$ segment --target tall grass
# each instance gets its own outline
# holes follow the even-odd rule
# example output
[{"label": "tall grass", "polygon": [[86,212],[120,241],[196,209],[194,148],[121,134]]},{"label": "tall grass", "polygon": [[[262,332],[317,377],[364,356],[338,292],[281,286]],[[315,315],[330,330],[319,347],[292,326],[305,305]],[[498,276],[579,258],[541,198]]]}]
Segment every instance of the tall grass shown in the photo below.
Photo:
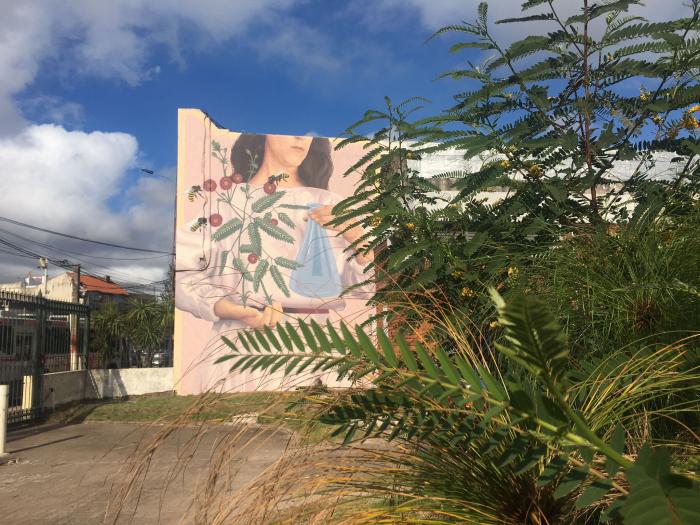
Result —
[{"label": "tall grass", "polygon": [[697,209],[680,219],[664,215],[650,217],[607,231],[591,228],[558,245],[540,258],[529,268],[523,284],[531,292],[545,298],[552,306],[568,333],[573,352],[585,358],[609,354],[621,347],[634,346],[665,345],[700,328],[700,213]]}]

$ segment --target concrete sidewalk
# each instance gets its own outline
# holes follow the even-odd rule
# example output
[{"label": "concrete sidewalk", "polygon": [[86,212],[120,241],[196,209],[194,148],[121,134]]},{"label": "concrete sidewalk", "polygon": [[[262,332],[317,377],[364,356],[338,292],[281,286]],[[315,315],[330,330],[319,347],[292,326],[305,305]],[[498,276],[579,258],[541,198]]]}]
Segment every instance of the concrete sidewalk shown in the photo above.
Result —
[{"label": "concrete sidewalk", "polygon": [[[92,422],[70,425],[47,425],[18,430],[9,434],[8,449],[15,459],[0,467],[0,522],[14,524],[89,525],[104,523],[108,503],[125,484],[129,467],[137,449],[141,449],[162,427],[123,423],[102,423]],[[243,431],[247,433],[260,432],[256,429],[219,425],[208,425],[187,465],[167,487],[167,492],[163,492],[164,484],[172,470],[179,465],[178,455],[186,454],[188,441],[198,432],[194,427],[180,428],[160,445],[151,462],[142,490],[138,506],[134,511],[133,498],[118,523],[153,524],[193,523],[190,517],[183,520],[192,504],[197,480],[205,476],[215,447],[232,432]],[[242,457],[230,489],[236,490],[254,478],[281,455],[288,443],[289,435],[279,433],[263,438]]]}]

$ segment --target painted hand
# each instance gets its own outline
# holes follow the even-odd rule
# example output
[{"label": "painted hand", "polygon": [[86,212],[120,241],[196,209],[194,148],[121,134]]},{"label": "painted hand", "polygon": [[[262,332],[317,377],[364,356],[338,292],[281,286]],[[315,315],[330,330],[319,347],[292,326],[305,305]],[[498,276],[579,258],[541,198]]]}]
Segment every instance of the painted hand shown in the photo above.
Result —
[{"label": "painted hand", "polygon": [[281,320],[283,311],[281,303],[277,301],[273,301],[272,305],[267,305],[262,311],[254,307],[240,305],[226,299],[220,299],[214,306],[214,312],[219,318],[240,321],[246,324],[248,328],[257,329],[261,329],[266,326],[273,327]]}]

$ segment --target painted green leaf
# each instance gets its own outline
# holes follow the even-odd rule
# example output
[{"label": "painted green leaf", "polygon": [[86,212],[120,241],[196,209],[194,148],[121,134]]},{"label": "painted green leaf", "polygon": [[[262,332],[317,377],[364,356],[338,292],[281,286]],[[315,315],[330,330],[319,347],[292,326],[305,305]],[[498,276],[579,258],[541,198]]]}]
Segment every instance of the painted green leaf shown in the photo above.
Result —
[{"label": "painted green leaf", "polygon": [[260,286],[262,279],[266,273],[269,266],[268,260],[260,260],[258,263],[253,276],[253,289],[256,293]]},{"label": "painted green leaf", "polygon": [[278,215],[279,220],[286,225],[291,228],[294,229],[296,228],[296,224],[294,222],[288,214],[284,212],[279,212]]},{"label": "painted green leaf", "polygon": [[275,258],[275,263],[279,266],[289,269],[293,270],[303,266],[302,264],[284,257],[280,256]]},{"label": "painted green leaf", "polygon": [[246,267],[244,263],[240,257],[237,257],[232,260],[234,266],[242,275],[246,280],[252,281],[252,277]]},{"label": "painted green leaf", "polygon": [[237,218],[234,218],[224,224],[212,233],[211,237],[213,241],[220,241],[228,237],[237,231],[242,228],[243,224],[241,220]]},{"label": "painted green leaf", "polygon": [[260,255],[262,251],[262,246],[260,234],[257,223],[252,221],[248,226],[248,234],[251,248],[253,253]]},{"label": "painted green leaf", "polygon": [[221,260],[219,270],[219,275],[223,275],[222,274],[226,266],[226,264],[229,252],[224,250],[221,254]]},{"label": "painted green leaf", "polygon": [[310,206],[305,205],[289,204],[281,204],[280,203],[279,208],[292,209],[297,209],[308,210]]},{"label": "painted green leaf", "polygon": [[253,249],[251,245],[249,244],[244,244],[240,246],[239,251],[241,253],[252,253],[253,251]]},{"label": "painted green leaf", "polygon": [[252,204],[251,208],[254,213],[259,213],[269,208],[273,205],[282,197],[287,193],[283,191],[279,191],[269,195],[266,195],[258,199]]},{"label": "painted green leaf", "polygon": [[278,287],[285,295],[285,296],[290,297],[290,292],[284,280],[284,279],[276,265],[271,265],[269,270],[272,277],[275,283]]},{"label": "painted green leaf", "polygon": [[264,220],[256,219],[255,222],[262,231],[274,238],[290,244],[294,242],[294,238],[288,233],[277,226],[271,223]]}]

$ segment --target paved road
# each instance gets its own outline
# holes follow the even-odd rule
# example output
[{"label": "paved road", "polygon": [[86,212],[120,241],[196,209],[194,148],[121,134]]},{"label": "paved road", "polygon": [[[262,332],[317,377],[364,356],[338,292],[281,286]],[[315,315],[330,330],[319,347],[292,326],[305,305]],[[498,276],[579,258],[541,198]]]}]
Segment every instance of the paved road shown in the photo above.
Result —
[{"label": "paved road", "polygon": [[[11,462],[0,466],[0,522],[10,524],[88,525],[114,522],[112,511],[107,512],[108,504],[113,509],[116,496],[125,486],[129,470],[134,466],[136,450],[144,450],[146,445],[163,427],[121,423],[101,423],[92,422],[63,426],[47,425],[10,432],[8,447],[14,458]],[[207,427],[194,452],[188,445],[198,429],[188,427],[179,429],[162,443],[154,454],[141,490],[139,503],[134,512],[134,496],[130,499],[117,523],[154,524],[192,523],[191,512],[196,485],[206,475],[212,456],[225,438],[236,431],[252,436],[260,431],[252,428],[212,425]],[[261,439],[235,462],[235,472],[231,482],[231,489],[238,489],[275,461],[286,447],[290,436],[278,433]],[[191,452],[190,460],[163,493],[165,482]]]}]

